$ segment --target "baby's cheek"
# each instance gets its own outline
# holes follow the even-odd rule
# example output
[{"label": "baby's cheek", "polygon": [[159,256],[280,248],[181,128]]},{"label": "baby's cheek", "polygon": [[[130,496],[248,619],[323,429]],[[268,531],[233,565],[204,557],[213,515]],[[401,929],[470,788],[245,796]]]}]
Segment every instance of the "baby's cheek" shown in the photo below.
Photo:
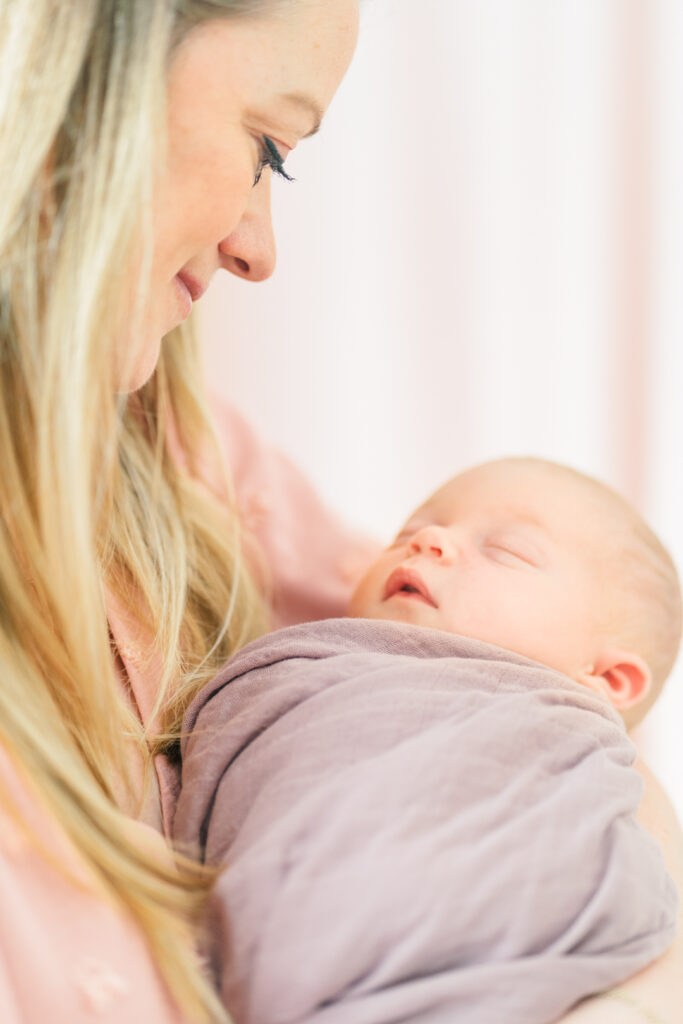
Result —
[{"label": "baby's cheek", "polygon": [[526,622],[523,617],[519,624],[520,652],[571,676],[573,665],[580,663],[584,656],[588,634],[586,626],[585,603],[573,599],[567,591],[549,588],[540,600],[537,595],[530,596],[526,604]]},{"label": "baby's cheek", "polygon": [[400,558],[393,549],[385,549],[370,565],[355,589],[350,600],[347,614],[354,617],[378,617],[378,612],[384,614],[383,598],[386,582],[391,574],[400,564]]},{"label": "baby's cheek", "polygon": [[347,611],[347,615],[360,618],[365,617],[370,608],[377,600],[377,588],[375,580],[375,572],[374,567],[366,573],[356,587],[351,597]]}]

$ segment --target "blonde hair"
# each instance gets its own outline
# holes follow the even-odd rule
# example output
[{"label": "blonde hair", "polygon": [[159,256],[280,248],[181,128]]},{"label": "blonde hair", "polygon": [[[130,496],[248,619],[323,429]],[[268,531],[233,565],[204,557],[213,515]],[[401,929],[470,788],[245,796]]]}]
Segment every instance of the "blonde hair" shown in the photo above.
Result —
[{"label": "blonde hair", "polygon": [[[153,172],[165,154],[165,84],[170,57],[189,29],[207,19],[259,13],[273,4],[262,0],[77,0],[0,0],[0,665],[0,741],[62,826],[115,903],[135,919],[176,1002],[191,1020],[226,1019],[195,950],[212,873],[180,857],[167,867],[129,838],[129,820],[115,799],[122,785],[133,795],[128,765],[133,742],[150,772],[153,749],[174,750],[186,704],[231,652],[267,628],[263,601],[241,562],[240,528],[234,508],[215,499],[193,479],[208,451],[222,465],[202,386],[198,344],[191,318],[166,336],[155,375],[132,399],[115,395],[110,325],[120,320],[125,283],[117,271],[142,251],[140,288],[130,315],[130,338],[139,337],[146,303],[152,243],[150,217]],[[114,593],[152,631],[164,668],[158,700],[164,730],[150,738],[120,692],[109,639],[104,592]],[[190,468],[187,473],[169,457],[164,427],[172,415]]]},{"label": "blonde hair", "polygon": [[683,606],[680,578],[675,564],[669,552],[636,508],[617,491],[600,481],[572,467],[533,457],[514,457],[508,461],[526,464],[564,475],[589,489],[605,510],[604,525],[610,527],[610,534],[600,553],[600,566],[609,580],[610,595],[615,594],[615,600],[609,602],[611,612],[605,622],[620,644],[642,657],[649,667],[652,677],[652,686],[640,704],[621,712],[628,730],[636,726],[644,717],[656,701],[675,664],[679,651],[683,626]]}]

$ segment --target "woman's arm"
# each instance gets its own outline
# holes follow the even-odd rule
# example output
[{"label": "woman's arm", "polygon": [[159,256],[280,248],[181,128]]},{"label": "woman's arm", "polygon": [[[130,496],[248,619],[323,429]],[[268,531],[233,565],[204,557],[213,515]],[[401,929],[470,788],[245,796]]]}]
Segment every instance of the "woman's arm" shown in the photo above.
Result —
[{"label": "woman's arm", "polygon": [[[680,899],[678,914],[678,934],[672,946],[656,961],[610,992],[585,1000],[560,1020],[557,1024],[681,1024],[683,1003],[683,899]],[[640,757],[635,766],[645,780],[646,792],[638,816],[640,822],[661,845],[668,870],[675,882],[679,892],[683,897],[683,833],[671,803],[657,779]]]}]

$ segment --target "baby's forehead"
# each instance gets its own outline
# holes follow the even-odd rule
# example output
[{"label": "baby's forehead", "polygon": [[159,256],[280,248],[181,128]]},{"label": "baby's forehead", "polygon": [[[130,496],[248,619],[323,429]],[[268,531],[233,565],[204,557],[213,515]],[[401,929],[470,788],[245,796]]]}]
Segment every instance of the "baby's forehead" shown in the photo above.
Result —
[{"label": "baby's forehead", "polygon": [[435,513],[456,515],[498,512],[522,516],[541,512],[547,503],[550,482],[542,475],[506,465],[489,464],[463,472],[453,477],[436,490],[420,505],[415,514],[426,514]]},{"label": "baby's forehead", "polygon": [[493,526],[502,524],[539,527],[554,535],[557,540],[564,539],[571,542],[589,535],[597,538],[613,530],[617,519],[623,520],[622,511],[609,503],[600,488],[577,474],[554,472],[551,466],[501,461],[482,465],[453,477],[430,496],[412,515],[407,522],[439,522],[445,525],[449,522],[466,520]]}]

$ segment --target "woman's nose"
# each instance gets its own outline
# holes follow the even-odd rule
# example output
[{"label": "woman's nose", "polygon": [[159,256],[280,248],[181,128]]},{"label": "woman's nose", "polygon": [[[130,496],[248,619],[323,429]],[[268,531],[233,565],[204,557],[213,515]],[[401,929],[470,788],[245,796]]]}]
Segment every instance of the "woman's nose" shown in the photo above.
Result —
[{"label": "woman's nose", "polygon": [[252,191],[245,211],[237,227],[220,243],[219,248],[224,257],[223,267],[238,276],[254,282],[262,281],[271,276],[275,267],[276,259],[276,248],[272,224],[270,198],[270,174],[264,173],[260,182]]},{"label": "woman's nose", "polygon": [[455,555],[455,546],[446,528],[435,525],[424,526],[414,534],[409,543],[410,551],[415,554],[422,554],[442,561],[451,562]]}]

